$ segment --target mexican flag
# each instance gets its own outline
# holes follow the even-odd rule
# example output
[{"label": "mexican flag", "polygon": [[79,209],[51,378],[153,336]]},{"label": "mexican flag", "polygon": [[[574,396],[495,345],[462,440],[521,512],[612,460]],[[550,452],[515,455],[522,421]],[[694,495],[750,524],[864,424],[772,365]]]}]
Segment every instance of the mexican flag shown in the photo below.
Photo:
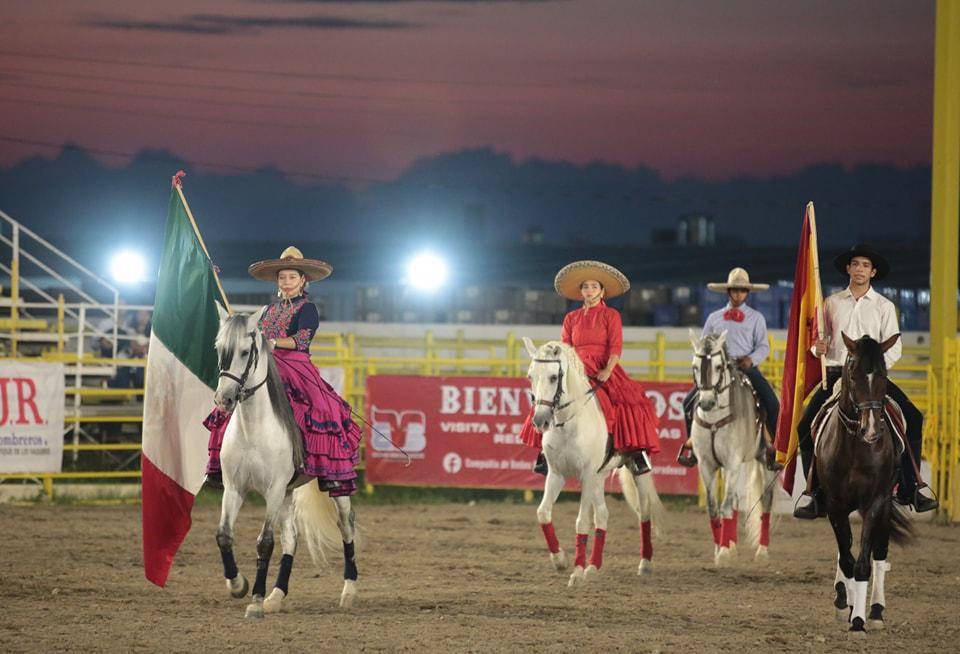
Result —
[{"label": "mexican flag", "polygon": [[818,340],[823,322],[823,303],[819,272],[817,240],[814,207],[811,201],[806,208],[797,257],[782,381],[780,412],[778,418],[776,439],[777,461],[785,465],[782,480],[783,488],[789,493],[793,490],[798,444],[797,426],[803,414],[804,401],[813,388],[823,380],[821,360],[814,356],[811,350]]},{"label": "mexican flag", "polygon": [[214,344],[219,325],[217,304],[224,302],[217,277],[182,192],[178,173],[171,193],[167,218],[164,248],[159,268],[151,335],[146,368],[142,445],[142,522],[144,569],[146,579],[160,586],[165,584],[175,554],[190,528],[194,497],[202,487],[207,457],[208,432],[201,423],[213,408],[213,397],[218,378],[218,365]]}]

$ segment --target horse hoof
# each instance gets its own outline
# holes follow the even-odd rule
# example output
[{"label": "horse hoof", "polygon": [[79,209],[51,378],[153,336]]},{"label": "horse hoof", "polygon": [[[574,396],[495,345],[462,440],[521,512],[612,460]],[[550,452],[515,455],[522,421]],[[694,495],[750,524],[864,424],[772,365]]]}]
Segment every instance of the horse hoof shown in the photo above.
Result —
[{"label": "horse hoof", "polygon": [[649,559],[642,559],[638,567],[638,576],[651,575],[653,571],[652,568],[652,561]]},{"label": "horse hoof", "polygon": [[575,587],[582,584],[584,581],[584,568],[580,566],[576,566],[571,574],[568,583],[568,587]]},{"label": "horse hoof", "polygon": [[876,620],[874,619],[868,619],[866,623],[870,631],[879,631],[885,629],[885,624],[883,619]]},{"label": "horse hoof", "polygon": [[864,626],[864,619],[857,617],[853,619],[850,629],[848,632],[849,636],[856,639],[863,638],[867,635]]},{"label": "horse hoof", "polygon": [[729,545],[729,552],[731,557],[736,557],[738,554],[738,547],[736,541],[731,541]]},{"label": "horse hoof", "polygon": [[265,614],[280,613],[283,609],[284,601],[286,595],[280,588],[274,588],[268,597],[263,601],[263,610]]},{"label": "horse hoof", "polygon": [[262,604],[258,602],[249,604],[246,608],[245,614],[245,618],[250,619],[264,619],[264,610]]},{"label": "horse hoof", "polygon": [[754,557],[754,561],[759,564],[765,564],[769,563],[769,554],[767,546],[760,545],[757,549]]},{"label": "horse hoof", "polygon": [[247,579],[242,574],[238,574],[237,578],[225,580],[227,589],[230,594],[233,598],[244,598],[249,589],[249,584]]},{"label": "horse hoof", "polygon": [[877,603],[871,605],[870,612],[867,620],[867,624],[870,630],[883,630],[885,626],[883,618],[884,605]]},{"label": "horse hoof", "polygon": [[344,609],[348,609],[353,607],[357,595],[356,582],[353,580],[345,580],[339,604],[340,608]]},{"label": "horse hoof", "polygon": [[550,559],[556,571],[565,571],[568,567],[569,563],[564,551],[562,549],[557,552],[550,554]]},{"label": "horse hoof", "polygon": [[730,566],[732,555],[730,549],[726,547],[721,547],[718,551],[715,557],[715,565],[719,568],[724,568]]},{"label": "horse hoof", "polygon": [[591,564],[584,571],[584,581],[588,581],[595,578],[595,577],[599,576],[599,569],[595,566]]}]

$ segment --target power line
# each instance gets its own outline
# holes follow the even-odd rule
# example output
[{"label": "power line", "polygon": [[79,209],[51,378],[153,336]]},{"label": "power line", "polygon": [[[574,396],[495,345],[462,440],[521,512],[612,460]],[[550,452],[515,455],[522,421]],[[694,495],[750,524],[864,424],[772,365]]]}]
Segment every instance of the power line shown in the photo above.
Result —
[{"label": "power line", "polygon": [[[380,183],[385,184],[392,183],[393,180],[350,176],[338,176],[294,170],[281,170],[284,174],[292,176],[310,178],[326,181],[345,183]],[[254,168],[219,162],[206,161],[187,159],[177,156],[177,160],[187,164],[203,167],[222,169],[254,174],[263,172],[263,168]],[[0,135],[0,141],[16,144],[64,150],[64,144],[47,141]],[[84,147],[83,151],[91,154],[128,159],[138,156],[140,152]]]},{"label": "power line", "polygon": [[[186,114],[115,108],[95,105],[14,98],[0,97],[0,103],[6,103],[48,108],[87,111],[103,114],[104,113],[190,122],[249,127],[275,128],[299,130],[320,130],[330,132],[343,133],[342,129],[316,123],[292,123],[276,121],[266,121],[239,119],[230,119],[222,117],[208,117]],[[396,131],[387,131],[374,128],[363,128],[362,132],[368,133],[373,132],[397,135],[413,139],[422,139],[425,135]]]},{"label": "power line", "polygon": [[185,63],[158,63],[141,60],[122,60],[105,58],[68,56],[37,52],[27,52],[11,50],[0,50],[0,55],[43,60],[78,62],[144,68],[151,68],[182,71],[184,70],[247,75],[259,75],[278,78],[357,82],[366,83],[411,84],[438,86],[453,86],[468,87],[562,89],[581,88],[585,86],[599,87],[609,90],[637,90],[636,87],[628,87],[600,84],[593,82],[559,84],[539,82],[468,81],[445,79],[430,79],[402,77],[351,75],[331,73],[310,73],[280,70],[224,67]]},{"label": "power line", "polygon": [[255,86],[196,83],[175,81],[148,80],[141,78],[127,77],[116,75],[88,74],[71,72],[49,71],[26,68],[6,67],[0,70],[0,74],[25,74],[96,81],[105,81],[177,88],[185,88],[201,90],[241,92],[247,94],[254,93],[323,99],[399,102],[430,104],[506,105],[514,103],[497,100],[464,100],[456,98],[432,98],[409,96],[364,95],[298,90],[276,89],[265,89]]}]

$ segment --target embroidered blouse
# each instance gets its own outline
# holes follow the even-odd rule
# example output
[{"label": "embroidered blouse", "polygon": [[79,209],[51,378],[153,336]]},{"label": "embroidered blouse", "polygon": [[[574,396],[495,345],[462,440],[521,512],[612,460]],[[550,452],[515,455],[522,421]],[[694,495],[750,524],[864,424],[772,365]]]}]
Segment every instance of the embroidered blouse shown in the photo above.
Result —
[{"label": "embroidered blouse", "polygon": [[280,300],[270,304],[260,321],[259,326],[266,338],[280,338],[289,337],[294,339],[297,351],[308,352],[310,344],[319,325],[319,313],[316,305],[309,301],[308,294],[304,293],[289,300]]},{"label": "embroidered blouse", "polygon": [[562,341],[573,346],[587,367],[589,373],[593,374],[593,368],[603,368],[611,355],[621,355],[623,339],[621,318],[619,312],[602,301],[597,306],[587,309],[580,308],[568,313],[564,319],[562,331]]}]

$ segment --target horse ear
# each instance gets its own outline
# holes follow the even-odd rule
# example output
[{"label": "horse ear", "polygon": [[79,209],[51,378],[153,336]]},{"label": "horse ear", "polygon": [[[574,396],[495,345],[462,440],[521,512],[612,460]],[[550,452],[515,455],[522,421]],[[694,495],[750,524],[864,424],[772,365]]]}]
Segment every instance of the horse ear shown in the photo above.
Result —
[{"label": "horse ear", "polygon": [[851,339],[841,330],[841,335],[846,348],[850,353],[856,354],[858,349],[856,341]]},{"label": "horse ear", "polygon": [[882,352],[886,353],[897,341],[900,337],[900,333],[897,333],[882,342],[880,345]]},{"label": "horse ear", "polygon": [[717,348],[722,349],[725,344],[725,342],[728,332],[727,330],[723,330],[717,340]]},{"label": "horse ear", "polygon": [[699,347],[699,340],[695,331],[692,327],[688,329],[688,333],[689,339],[694,351],[697,351]]},{"label": "horse ear", "polygon": [[228,318],[230,314],[219,302],[215,302],[217,310],[220,323],[222,323]]},{"label": "horse ear", "polygon": [[535,358],[537,353],[537,349],[532,340],[528,336],[523,336],[522,340],[525,347],[526,351],[531,358]]},{"label": "horse ear", "polygon": [[253,330],[257,329],[262,318],[269,306],[265,305],[259,310],[253,313],[248,320],[248,329]]}]

